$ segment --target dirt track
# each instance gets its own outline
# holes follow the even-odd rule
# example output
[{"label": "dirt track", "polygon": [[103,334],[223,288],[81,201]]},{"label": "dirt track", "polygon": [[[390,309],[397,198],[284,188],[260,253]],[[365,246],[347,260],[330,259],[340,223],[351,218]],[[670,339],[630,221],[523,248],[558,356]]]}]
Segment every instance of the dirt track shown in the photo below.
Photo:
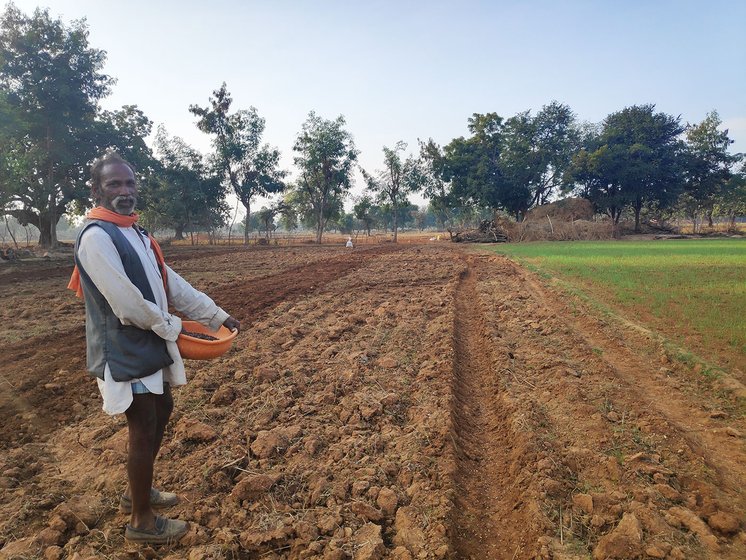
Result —
[{"label": "dirt track", "polygon": [[174,268],[244,322],[244,330],[233,350],[216,362],[188,362],[191,382],[176,393],[176,411],[157,468],[157,485],[180,492],[184,500],[171,514],[191,522],[192,530],[179,545],[152,550],[129,546],[121,538],[127,518],[115,509],[125,482],[126,431],[122,419],[104,416],[94,382],[84,375],[83,306],[64,289],[65,266],[48,264],[0,273],[4,352],[0,360],[0,548],[0,558],[355,558],[563,559],[580,558],[745,558],[746,462],[743,379],[720,383],[669,357],[653,336],[624,322],[599,318],[506,259],[446,245],[383,245],[358,249],[300,247],[166,254]]}]

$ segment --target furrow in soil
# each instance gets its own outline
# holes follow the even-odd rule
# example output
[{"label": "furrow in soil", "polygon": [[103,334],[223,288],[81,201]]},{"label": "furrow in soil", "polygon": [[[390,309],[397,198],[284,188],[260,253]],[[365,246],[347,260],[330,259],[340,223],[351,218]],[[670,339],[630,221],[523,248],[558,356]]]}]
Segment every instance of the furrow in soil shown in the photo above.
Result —
[{"label": "furrow in soil", "polygon": [[509,412],[506,408],[493,367],[492,342],[485,328],[476,290],[477,280],[475,269],[472,262],[462,274],[455,298],[453,400],[452,418],[456,460],[455,488],[456,496],[451,522],[453,549],[458,559],[491,559],[516,558],[523,547],[521,533],[513,530],[512,523],[503,523],[511,516],[515,505],[509,495],[509,489],[512,484],[510,472],[511,459],[510,454],[514,442],[509,427]]}]

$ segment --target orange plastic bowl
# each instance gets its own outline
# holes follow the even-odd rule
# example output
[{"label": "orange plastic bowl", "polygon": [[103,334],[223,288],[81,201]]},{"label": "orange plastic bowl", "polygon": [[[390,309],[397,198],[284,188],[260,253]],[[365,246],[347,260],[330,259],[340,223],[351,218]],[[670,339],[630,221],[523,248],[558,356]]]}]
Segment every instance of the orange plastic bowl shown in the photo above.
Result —
[{"label": "orange plastic bowl", "polygon": [[232,331],[224,326],[221,326],[217,332],[213,331],[199,323],[194,321],[182,321],[182,328],[187,331],[197,333],[209,335],[217,338],[219,340],[205,340],[186,335],[182,333],[178,336],[177,343],[182,358],[197,360],[207,360],[216,358],[227,352],[239,331]]}]

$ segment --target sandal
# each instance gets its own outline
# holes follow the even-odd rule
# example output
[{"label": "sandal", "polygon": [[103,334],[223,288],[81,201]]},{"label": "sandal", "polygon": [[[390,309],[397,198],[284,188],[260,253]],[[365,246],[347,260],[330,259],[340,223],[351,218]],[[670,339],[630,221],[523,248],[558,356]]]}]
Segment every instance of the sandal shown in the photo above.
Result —
[{"label": "sandal", "polygon": [[165,518],[160,516],[155,516],[155,528],[152,530],[147,530],[137,529],[128,524],[125,530],[125,539],[131,542],[142,544],[165,544],[176,543],[182,536],[188,532],[189,524],[183,521]]},{"label": "sandal", "polygon": [[[160,491],[154,488],[151,488],[150,493],[150,503],[151,507],[159,509],[171,507],[177,505],[180,501],[178,496],[173,493]],[[122,513],[131,513],[132,509],[132,503],[130,497],[123,495],[120,499],[119,508]]]}]

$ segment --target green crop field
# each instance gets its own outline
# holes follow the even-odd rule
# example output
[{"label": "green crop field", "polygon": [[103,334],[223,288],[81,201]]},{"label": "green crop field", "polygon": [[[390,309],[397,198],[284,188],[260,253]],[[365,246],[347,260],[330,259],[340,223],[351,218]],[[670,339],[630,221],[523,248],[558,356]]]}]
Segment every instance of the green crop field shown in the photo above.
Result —
[{"label": "green crop field", "polygon": [[702,348],[711,348],[716,355],[719,349],[743,358],[746,354],[746,239],[705,239],[693,240],[575,242],[556,242],[491,245],[490,250],[508,255],[543,275],[556,278],[576,289],[596,303],[611,307],[627,318],[654,328],[667,327],[665,332],[672,333],[678,343],[685,343],[694,337]]}]

